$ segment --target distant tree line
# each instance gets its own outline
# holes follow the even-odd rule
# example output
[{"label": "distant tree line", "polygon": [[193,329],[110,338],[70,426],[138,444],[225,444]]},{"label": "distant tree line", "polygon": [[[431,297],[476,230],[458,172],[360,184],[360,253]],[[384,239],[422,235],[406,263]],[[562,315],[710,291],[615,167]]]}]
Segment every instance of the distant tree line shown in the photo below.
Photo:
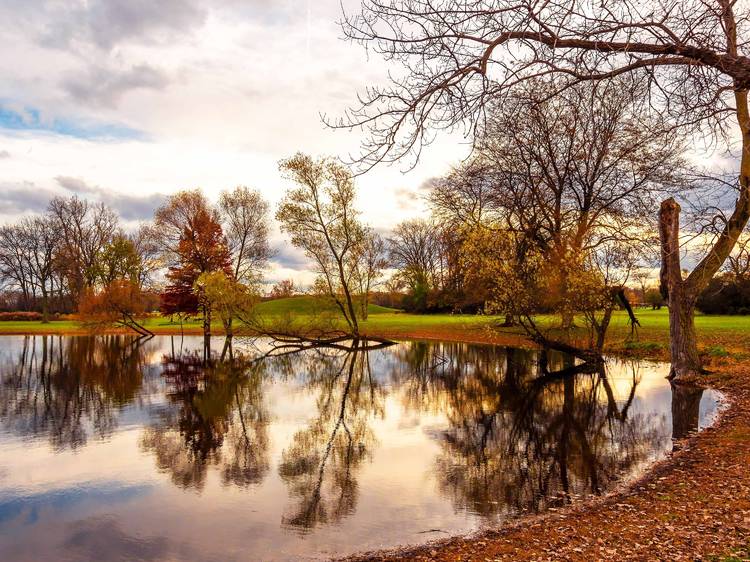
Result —
[{"label": "distant tree line", "polygon": [[95,204],[74,196],[69,198],[57,197],[51,200],[47,211],[42,215],[22,218],[18,222],[0,227],[0,285],[4,292],[3,307],[10,310],[39,311],[46,322],[50,314],[75,312],[90,289],[107,286],[117,280],[126,280],[148,291],[158,264],[154,247],[144,228],[128,234],[123,230],[115,213],[103,203]]},{"label": "distant tree line", "polygon": [[133,232],[126,232],[114,211],[102,203],[93,203],[76,197],[52,199],[46,212],[41,215],[22,218],[18,222],[0,227],[0,286],[3,291],[2,307],[8,310],[39,311],[46,322],[52,313],[78,313],[85,322],[94,325],[118,325],[131,328],[140,333],[148,332],[139,321],[146,313],[158,309],[169,315],[182,317],[202,313],[207,336],[210,332],[211,313],[216,310],[230,334],[235,309],[251,300],[271,252],[268,241],[269,217],[268,203],[258,193],[243,186],[221,194],[217,205],[211,205],[200,190],[184,191],[171,196],[155,213],[153,221],[141,225]]}]

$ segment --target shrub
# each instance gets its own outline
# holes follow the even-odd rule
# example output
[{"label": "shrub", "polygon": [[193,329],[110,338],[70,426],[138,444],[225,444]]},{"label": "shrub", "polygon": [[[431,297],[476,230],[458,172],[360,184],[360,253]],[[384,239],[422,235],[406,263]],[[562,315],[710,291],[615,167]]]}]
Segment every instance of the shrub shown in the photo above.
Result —
[{"label": "shrub", "polygon": [[38,312],[24,312],[19,311],[15,312],[0,312],[0,321],[42,321],[42,314]]},{"label": "shrub", "polygon": [[730,315],[746,315],[750,309],[750,279],[737,278],[731,275],[725,274],[713,278],[707,288],[702,292],[697,301],[696,307],[705,314]]}]

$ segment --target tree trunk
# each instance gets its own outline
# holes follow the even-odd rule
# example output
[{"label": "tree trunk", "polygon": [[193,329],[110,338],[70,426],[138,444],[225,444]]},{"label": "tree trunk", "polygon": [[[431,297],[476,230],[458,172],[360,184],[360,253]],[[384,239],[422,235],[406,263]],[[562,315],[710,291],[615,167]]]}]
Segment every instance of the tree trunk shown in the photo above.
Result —
[{"label": "tree trunk", "polygon": [[662,202],[659,215],[659,229],[661,249],[660,289],[669,306],[670,334],[670,349],[671,363],[670,378],[677,379],[702,371],[698,350],[694,322],[695,302],[697,297],[696,290],[682,278],[679,239],[679,223],[680,205],[671,197]]},{"label": "tree trunk", "polygon": [[211,310],[209,306],[205,306],[203,310],[203,321],[204,343],[204,358],[207,362],[210,358],[210,350],[211,328]]},{"label": "tree trunk", "polygon": [[501,327],[513,327],[517,325],[517,324],[514,317],[512,313],[505,313],[505,318],[503,322],[500,326]]},{"label": "tree trunk", "polygon": [[48,293],[45,286],[43,284],[42,289],[42,323],[44,324],[49,323],[49,300]]}]

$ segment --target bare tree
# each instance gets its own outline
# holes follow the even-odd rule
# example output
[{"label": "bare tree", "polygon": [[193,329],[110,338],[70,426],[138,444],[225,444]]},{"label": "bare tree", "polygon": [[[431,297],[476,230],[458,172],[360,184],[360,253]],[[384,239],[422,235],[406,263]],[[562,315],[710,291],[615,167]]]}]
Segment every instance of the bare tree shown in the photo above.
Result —
[{"label": "bare tree", "polygon": [[419,285],[428,288],[433,287],[437,284],[440,259],[437,227],[424,219],[405,220],[396,226],[388,240],[390,264],[398,270],[398,274],[406,283],[413,292]]},{"label": "bare tree", "polygon": [[488,101],[501,102],[518,86],[530,80],[555,76],[557,87],[550,97],[583,81],[608,81],[625,74],[642,75],[650,84],[650,108],[664,119],[666,127],[687,126],[714,139],[729,139],[732,128],[740,133],[742,148],[739,170],[739,191],[735,206],[709,251],[686,278],[682,277],[679,252],[679,204],[670,198],[660,209],[662,247],[662,284],[669,297],[672,375],[680,376],[701,370],[694,327],[694,300],[726,260],[750,217],[750,108],[747,101],[750,84],[750,58],[746,55],[750,13],[745,5],[729,0],[667,0],[646,7],[637,0],[590,2],[586,0],[458,0],[449,4],[420,0],[365,0],[360,15],[344,16],[343,31],[351,39],[377,51],[387,59],[404,66],[407,71],[388,88],[370,90],[360,105],[334,126],[363,126],[371,132],[362,157],[366,165],[418,155],[422,147],[432,139],[432,131],[466,126],[470,134],[483,124]]},{"label": "bare tree", "polygon": [[31,282],[39,291],[42,301],[41,305],[42,311],[42,322],[47,323],[49,319],[50,296],[53,290],[53,283],[55,272],[55,254],[60,244],[58,234],[53,220],[48,217],[44,216],[24,219],[20,224],[22,234],[29,266],[30,278]]},{"label": "bare tree", "polygon": [[455,167],[446,175],[431,181],[427,198],[432,214],[440,223],[456,227],[471,227],[496,223],[501,219],[500,210],[502,206],[499,201],[496,177],[490,162],[480,156],[470,159]]},{"label": "bare tree", "polygon": [[26,310],[31,306],[33,294],[33,287],[29,262],[25,248],[24,236],[21,228],[17,225],[7,225],[0,228],[0,274],[4,286],[20,290],[23,306]]},{"label": "bare tree", "polygon": [[84,290],[95,285],[97,276],[96,265],[100,253],[118,229],[118,217],[109,207],[101,203],[94,205],[73,195],[70,199],[56,197],[49,203],[49,215],[55,223],[55,227],[60,234],[56,258],[57,266],[66,278],[73,302],[77,305],[78,301]]},{"label": "bare tree", "polygon": [[[554,97],[548,98],[549,89],[553,84],[535,81],[527,84],[501,106],[494,107],[477,141],[476,154],[470,165],[450,175],[460,185],[481,185],[481,193],[476,188],[458,202],[453,198],[451,207],[456,218],[469,217],[469,227],[477,223],[469,209],[482,209],[482,224],[491,228],[510,230],[521,234],[521,240],[534,242],[560,272],[566,271],[563,262],[580,257],[591,260],[601,248],[617,243],[643,252],[656,228],[654,215],[650,221],[651,210],[684,179],[681,137],[643,114],[642,88],[626,80],[616,79],[611,82],[577,85]],[[569,310],[562,320],[565,328],[572,326],[574,310]],[[436,204],[446,213],[446,196],[439,192]],[[569,291],[565,275],[560,278],[563,292]]]},{"label": "bare tree", "polygon": [[205,196],[200,189],[181,191],[171,196],[167,202],[155,211],[154,222],[150,229],[150,240],[158,249],[162,259],[163,265],[176,265],[181,259],[183,253],[179,247],[185,231],[194,231],[200,222],[205,221],[207,216],[212,221],[218,223],[219,217],[218,212],[212,208]]},{"label": "bare tree", "polygon": [[287,192],[276,214],[276,218],[281,224],[282,230],[290,235],[294,245],[304,250],[307,256],[315,262],[320,277],[319,283],[333,300],[344,317],[350,332],[355,338],[359,337],[359,325],[355,299],[358,250],[364,237],[364,230],[354,206],[355,188],[351,172],[344,166],[331,159],[315,160],[309,156],[299,153],[280,163],[280,169],[298,186]]},{"label": "bare tree", "polygon": [[358,245],[357,256],[354,261],[356,269],[355,278],[360,301],[361,318],[366,321],[368,317],[369,296],[379,281],[388,262],[385,242],[381,236],[370,228],[365,227],[362,239]]},{"label": "bare tree", "polygon": [[141,287],[146,289],[153,288],[155,274],[162,267],[162,263],[158,245],[154,237],[151,225],[145,223],[140,225],[136,232],[131,235],[130,238],[140,259],[140,267],[139,271],[140,275],[138,282]]},{"label": "bare tree", "polygon": [[265,267],[272,254],[269,244],[269,208],[268,204],[257,190],[251,190],[244,186],[238,186],[231,192],[225,191],[221,193],[219,200],[219,206],[222,223],[232,257],[234,275],[237,280],[246,283],[252,283],[257,281],[261,270]]},{"label": "bare tree", "polygon": [[744,234],[738,241],[734,250],[729,256],[725,265],[724,269],[737,278],[748,278],[750,275],[750,235]]}]

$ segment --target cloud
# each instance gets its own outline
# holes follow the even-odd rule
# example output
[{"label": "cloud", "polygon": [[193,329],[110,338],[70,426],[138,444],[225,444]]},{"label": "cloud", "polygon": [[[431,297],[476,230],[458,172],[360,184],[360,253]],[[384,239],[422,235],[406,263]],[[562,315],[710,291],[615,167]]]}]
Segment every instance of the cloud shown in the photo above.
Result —
[{"label": "cloud", "polygon": [[89,44],[105,50],[110,50],[120,43],[126,41],[163,42],[178,34],[184,34],[203,25],[208,15],[207,10],[194,0],[160,0],[156,3],[152,0],[92,0],[84,3],[79,0],[71,7],[71,3],[63,3],[60,8],[42,11],[48,17],[39,35],[39,42],[46,46],[67,49]]},{"label": "cloud", "polygon": [[59,176],[54,179],[60,186],[66,190],[77,194],[84,193],[97,193],[101,191],[101,189],[87,184],[83,179],[79,178],[63,176]]},{"label": "cloud", "polygon": [[0,192],[2,192],[2,213],[6,215],[21,214],[31,212],[36,213],[43,212],[47,209],[50,199],[56,194],[49,190],[43,189],[31,182],[26,182],[19,184],[0,184]]},{"label": "cloud", "polygon": [[272,261],[280,268],[298,270],[311,268],[311,260],[305,255],[303,251],[291,245],[286,240],[279,240],[272,244],[276,253]]},{"label": "cloud", "polygon": [[[103,202],[113,209],[123,220],[130,221],[146,220],[152,218],[156,208],[163,204],[166,199],[166,195],[159,193],[155,193],[147,195],[132,195],[116,192],[89,184],[80,178],[60,176],[55,178],[57,183],[68,195],[72,194],[80,196],[85,199],[91,199]],[[21,183],[0,183],[0,192],[2,192],[2,214],[7,216],[28,213],[43,213],[48,208],[49,202],[52,198],[66,194],[42,187],[32,182]]]},{"label": "cloud", "polygon": [[78,521],[71,526],[71,533],[65,542],[65,548],[72,551],[89,560],[141,560],[145,561],[166,559],[174,547],[166,537],[154,537],[132,536],[124,532],[116,521],[109,518],[101,519],[91,518]]},{"label": "cloud", "polygon": [[165,202],[167,198],[165,195],[157,193],[143,197],[123,195],[121,194],[110,194],[104,199],[108,204],[117,211],[120,216],[126,220],[146,220],[152,218],[155,210]]},{"label": "cloud", "polygon": [[123,95],[133,90],[141,89],[162,90],[168,85],[170,81],[166,74],[160,70],[145,64],[140,64],[123,71],[110,69],[100,66],[90,67],[84,72],[70,76],[63,80],[62,85],[63,90],[77,102],[105,107],[116,107]]},{"label": "cloud", "polygon": [[90,184],[81,178],[66,176],[57,176],[55,180],[59,186],[69,192],[77,195],[92,196],[115,210],[123,220],[144,220],[152,218],[155,210],[165,202],[167,196],[160,193],[155,193],[140,196],[121,193]]}]

